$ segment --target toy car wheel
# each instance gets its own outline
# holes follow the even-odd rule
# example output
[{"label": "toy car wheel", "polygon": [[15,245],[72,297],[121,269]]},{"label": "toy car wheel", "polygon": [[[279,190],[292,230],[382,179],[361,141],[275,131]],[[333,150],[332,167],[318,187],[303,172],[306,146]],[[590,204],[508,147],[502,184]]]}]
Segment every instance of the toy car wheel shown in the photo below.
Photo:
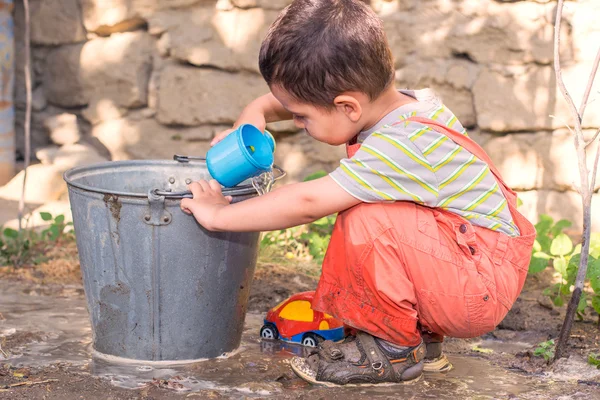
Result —
[{"label": "toy car wheel", "polygon": [[317,347],[319,343],[323,341],[323,338],[315,334],[311,333],[307,333],[302,339],[301,344],[308,347]]},{"label": "toy car wheel", "polygon": [[270,323],[264,324],[260,331],[260,337],[263,339],[267,339],[274,340],[278,338],[279,336],[278,331],[275,325]]}]

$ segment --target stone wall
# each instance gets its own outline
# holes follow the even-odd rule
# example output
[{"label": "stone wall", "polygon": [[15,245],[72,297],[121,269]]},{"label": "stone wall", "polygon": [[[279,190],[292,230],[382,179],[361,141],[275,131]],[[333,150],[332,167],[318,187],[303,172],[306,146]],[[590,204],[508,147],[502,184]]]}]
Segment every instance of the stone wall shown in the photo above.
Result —
[{"label": "stone wall", "polygon": [[[102,159],[169,158],[175,153],[203,155],[213,134],[231,125],[244,106],[253,98],[269,90],[258,73],[257,56],[261,39],[278,13],[290,0],[30,0],[33,53],[34,102],[33,141],[40,162],[58,173],[69,166]],[[372,0],[371,5],[383,18],[396,61],[398,87],[418,88],[428,86],[435,89],[491,155],[512,187],[520,191],[526,214],[534,219],[539,212],[580,221],[581,207],[572,182],[579,180],[572,140],[563,125],[570,120],[565,103],[556,88],[552,62],[553,23],[555,3],[547,0],[524,1],[474,0]],[[567,1],[563,34],[564,78],[578,104],[600,39],[600,2],[596,0]],[[335,168],[344,150],[320,144],[297,132],[291,123],[279,123],[269,127],[278,136],[277,162],[288,171],[291,182],[317,170]],[[600,127],[600,79],[597,79],[584,125],[592,136],[594,128]],[[22,123],[25,98],[23,72],[16,73],[16,90],[18,151],[22,153]],[[16,0],[17,69],[22,71],[22,3]],[[595,230],[600,230],[600,198],[596,200]]]}]

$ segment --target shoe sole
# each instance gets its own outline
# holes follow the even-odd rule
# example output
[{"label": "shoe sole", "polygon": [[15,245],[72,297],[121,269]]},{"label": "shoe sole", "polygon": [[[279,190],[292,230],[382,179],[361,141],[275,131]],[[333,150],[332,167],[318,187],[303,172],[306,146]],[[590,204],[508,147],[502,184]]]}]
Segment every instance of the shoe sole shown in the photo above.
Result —
[{"label": "shoe sole", "polygon": [[307,373],[310,369],[303,358],[295,357],[291,360],[290,364],[293,371],[298,377],[311,384],[326,387],[355,387],[376,386],[380,387],[385,386],[390,386],[412,384],[418,382],[422,378],[422,374],[412,380],[397,382],[366,383],[346,384],[337,384],[332,382],[322,381],[317,381],[315,377]]},{"label": "shoe sole", "polygon": [[424,366],[423,371],[430,373],[444,373],[449,371],[453,369],[453,365],[444,354],[442,356],[436,359],[429,362],[428,361],[424,362]]}]

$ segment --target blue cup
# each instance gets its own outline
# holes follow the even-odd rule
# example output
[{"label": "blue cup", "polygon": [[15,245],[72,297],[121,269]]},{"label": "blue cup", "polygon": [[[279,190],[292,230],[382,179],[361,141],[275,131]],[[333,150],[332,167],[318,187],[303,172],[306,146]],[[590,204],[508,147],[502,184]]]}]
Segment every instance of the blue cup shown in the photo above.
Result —
[{"label": "blue cup", "polygon": [[206,162],[209,173],[215,179],[224,187],[233,187],[247,179],[271,170],[274,160],[273,153],[275,149],[275,142],[269,131],[264,133],[254,126],[249,124],[243,124],[211,148],[206,154]]}]

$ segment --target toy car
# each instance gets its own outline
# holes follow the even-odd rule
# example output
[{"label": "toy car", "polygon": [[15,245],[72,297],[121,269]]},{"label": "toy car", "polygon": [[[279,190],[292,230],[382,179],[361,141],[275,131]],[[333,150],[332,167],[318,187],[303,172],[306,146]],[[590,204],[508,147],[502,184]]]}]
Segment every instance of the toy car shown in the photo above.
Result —
[{"label": "toy car", "polygon": [[344,324],[330,315],[312,309],[311,306],[315,291],[309,291],[296,294],[285,300],[275,307],[269,310],[264,321],[264,324],[260,330],[260,335],[262,339],[280,339],[287,342],[298,343],[305,346],[316,347],[321,341],[326,340],[338,341],[345,337]]}]

